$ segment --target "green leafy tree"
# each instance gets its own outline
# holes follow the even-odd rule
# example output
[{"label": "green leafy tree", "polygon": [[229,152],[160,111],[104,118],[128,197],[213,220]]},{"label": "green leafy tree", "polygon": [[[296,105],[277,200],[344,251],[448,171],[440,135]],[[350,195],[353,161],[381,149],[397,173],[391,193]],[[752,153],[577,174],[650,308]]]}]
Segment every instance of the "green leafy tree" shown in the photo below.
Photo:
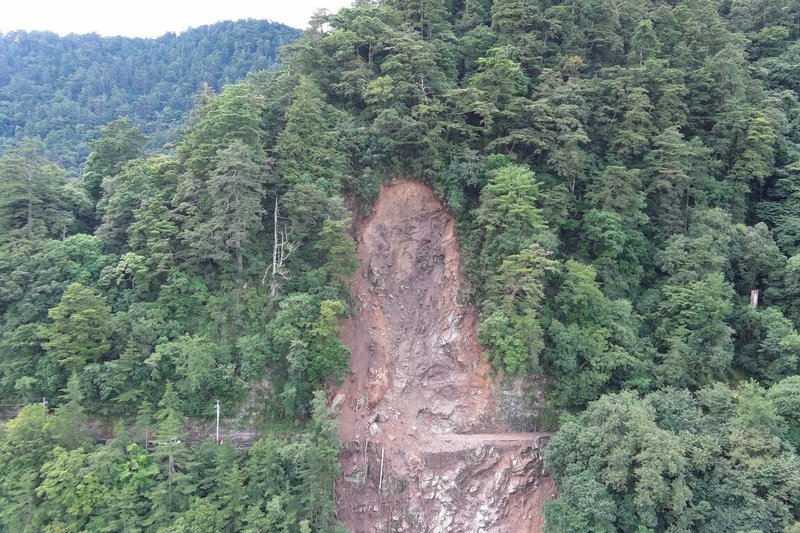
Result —
[{"label": "green leafy tree", "polygon": [[228,442],[217,447],[214,468],[214,477],[217,481],[216,487],[209,496],[219,509],[218,514],[223,524],[222,529],[229,531],[240,531],[242,524],[242,516],[247,506],[247,500],[245,490],[245,473],[237,462],[237,451],[232,443]]},{"label": "green leafy tree", "polygon": [[783,118],[779,112],[771,112],[767,109],[759,110],[744,105],[734,106],[730,112],[722,114],[715,126],[716,148],[723,165],[723,171],[726,175],[730,208],[738,220],[744,215],[746,208],[745,198],[751,187],[762,185],[767,176],[772,173],[778,132],[782,126]]},{"label": "green leafy tree", "polygon": [[91,144],[92,150],[87,159],[83,176],[83,186],[92,199],[97,203],[101,194],[101,185],[104,179],[111,178],[120,172],[124,164],[143,155],[143,149],[147,140],[138,127],[132,124],[129,117],[123,117],[109,123],[100,129],[100,137]]},{"label": "green leafy tree", "polygon": [[797,372],[800,367],[800,337],[791,321],[786,318],[778,308],[770,307],[755,309],[746,307],[737,321],[736,363],[751,375],[756,377],[768,384],[776,382]]},{"label": "green leafy tree", "polygon": [[[237,206],[245,207],[243,220],[251,224],[256,199],[239,196],[242,192],[260,194],[262,183],[256,176],[255,166],[263,162],[261,116],[265,102],[252,83],[229,85],[223,93],[208,100],[203,107],[201,116],[178,148],[179,174],[171,204],[173,208],[172,218],[181,228],[179,236],[183,246],[177,255],[191,264],[198,265],[214,260],[224,263],[231,249],[226,246],[236,247],[237,237],[228,245],[224,228],[213,222],[220,217],[232,217]],[[223,194],[216,202],[209,189],[214,175],[215,192]],[[241,182],[233,178],[244,169]],[[240,234],[242,228],[234,228],[234,233]]]},{"label": "green leafy tree", "polygon": [[482,191],[480,205],[475,211],[475,218],[481,243],[480,260],[480,271],[488,273],[495,271],[502,262],[503,258],[518,252],[533,242],[538,242],[544,250],[553,250],[557,248],[557,240],[548,228],[540,210],[536,204],[539,194],[539,186],[530,170],[517,164],[500,168]]},{"label": "green leafy tree", "polygon": [[652,59],[658,56],[660,52],[661,45],[654,29],[652,20],[647,19],[640,22],[634,31],[631,37],[631,50],[630,54],[633,60],[641,65],[648,59]]},{"label": "green leafy tree", "polygon": [[656,333],[663,343],[664,352],[662,366],[659,372],[661,378],[666,384],[682,386],[699,386],[725,377],[729,370],[733,355],[732,330],[727,323],[727,319],[732,310],[732,289],[721,274],[715,272],[695,281],[667,286],[662,289],[664,297],[659,306],[660,321]]},{"label": "green leafy tree", "polygon": [[298,471],[300,503],[304,515],[313,529],[322,530],[331,530],[336,522],[334,504],[330,497],[334,489],[334,482],[339,473],[339,465],[336,459],[339,451],[338,430],[336,423],[332,421],[333,413],[327,408],[324,391],[316,391],[311,402],[312,412],[312,419],[301,443],[297,450],[301,466]]},{"label": "green leafy tree", "polygon": [[774,406],[777,414],[785,419],[787,430],[786,439],[798,449],[800,448],[800,377],[795,375],[784,379],[772,386],[766,393],[766,397]]},{"label": "green leafy tree", "polygon": [[[616,135],[611,142],[612,153],[628,164],[638,164],[650,148],[650,139],[656,135],[652,117],[653,107],[647,91],[644,87],[628,87],[618,105],[624,110],[624,118]],[[616,167],[612,167],[615,171],[619,172]]]},{"label": "green leafy tree", "polygon": [[613,212],[589,210],[583,219],[582,228],[585,239],[582,248],[587,257],[592,259],[592,264],[597,271],[605,294],[611,296],[629,296],[634,294],[641,281],[647,267],[651,263],[646,239],[642,232],[625,224],[627,220]]},{"label": "green leafy tree", "polygon": [[280,310],[266,328],[273,355],[273,367],[280,372],[272,376],[281,383],[280,401],[287,415],[299,415],[307,412],[314,390],[328,379],[341,377],[346,373],[349,351],[340,341],[341,326],[337,320],[346,313],[346,306],[338,300],[319,300],[308,294],[296,293],[284,298]]},{"label": "green leafy tree", "polygon": [[323,258],[323,268],[333,282],[344,283],[354,274],[358,267],[358,261],[356,253],[356,244],[349,231],[353,221],[349,218],[341,220],[333,220],[329,218],[325,220],[314,247]]},{"label": "green leafy tree", "polygon": [[500,368],[511,373],[526,369],[537,369],[539,364],[538,357],[542,347],[542,334],[536,316],[542,297],[542,284],[545,274],[555,269],[555,263],[546,256],[557,246],[557,240],[550,232],[540,210],[536,205],[539,192],[533,173],[524,167],[513,165],[500,168],[481,192],[480,205],[475,211],[478,241],[480,246],[478,266],[480,286],[484,301],[482,307],[482,322],[478,330],[479,339],[487,350],[487,355]]},{"label": "green leafy tree", "polygon": [[50,508],[52,518],[45,527],[52,530],[83,530],[100,505],[103,497],[103,487],[95,472],[89,467],[87,453],[83,448],[68,450],[57,446],[52,450],[50,460],[42,466],[42,481],[35,491],[43,500],[42,507]]},{"label": "green leafy tree", "polygon": [[763,290],[770,286],[770,292],[777,292],[776,288],[782,284],[778,273],[785,270],[786,259],[776,244],[766,224],[759,223],[754,226],[737,226],[737,235],[731,250],[731,258],[737,273],[736,284],[737,292],[746,294],[753,289]]},{"label": "green leafy tree", "polygon": [[101,189],[102,195],[97,204],[97,216],[101,220],[95,234],[101,237],[108,247],[116,251],[125,251],[137,213],[142,206],[164,194],[169,189],[170,182],[174,180],[175,162],[169,158],[161,156],[150,158],[141,158],[127,164],[116,173],[103,179]]},{"label": "green leafy tree", "polygon": [[55,445],[47,420],[46,407],[41,404],[34,404],[23,407],[17,416],[5,424],[0,443],[0,500],[3,504],[0,508],[0,519],[6,531],[18,530],[26,532],[40,530],[43,525],[36,509],[40,501],[36,491],[40,477],[42,465],[47,461],[48,455]]},{"label": "green leafy tree", "polygon": [[25,238],[29,239],[61,236],[65,237],[75,226],[78,214],[84,214],[87,210],[86,198],[74,187],[66,181],[64,172],[59,167],[43,158],[39,153],[40,147],[32,141],[26,143],[18,149],[9,151],[0,158],[0,231],[3,235],[2,242],[11,238]]},{"label": "green leafy tree", "polygon": [[230,359],[230,353],[225,349],[203,337],[186,335],[168,343],[159,344],[155,349],[154,358],[175,364],[175,376],[179,379],[176,389],[182,399],[181,408],[182,413],[201,415],[207,413],[215,398],[227,398],[236,397],[240,389],[240,384],[234,374],[234,366]]},{"label": "green leafy tree", "polygon": [[42,329],[40,334],[44,341],[42,345],[50,356],[61,365],[69,373],[79,372],[88,362],[96,361],[109,353],[111,346],[110,338],[112,325],[111,311],[102,298],[91,289],[79,283],[73,283],[67,287],[58,305],[49,311],[48,316],[53,322]]},{"label": "green leafy tree", "polygon": [[325,102],[319,90],[309,78],[302,78],[297,88],[292,103],[286,112],[286,125],[279,135],[275,149],[277,167],[276,172],[288,183],[296,182],[303,176],[311,176],[328,191],[337,190],[347,171],[345,160],[338,148],[339,141],[336,134],[334,112]]},{"label": "green leafy tree", "polygon": [[[100,522],[98,527],[131,533],[138,533],[145,530],[144,525],[149,517],[150,508],[149,494],[153,487],[158,470],[145,449],[135,444],[128,444],[119,458],[107,458],[108,466],[114,469],[116,477],[111,479],[100,477],[106,482],[105,507],[103,512],[98,514],[93,518],[93,522]],[[93,462],[103,459],[92,456],[89,460]]]},{"label": "green leafy tree", "polygon": [[639,338],[640,321],[628,301],[622,300],[612,301],[606,298],[598,286],[594,269],[590,266],[568,260],[561,276],[559,289],[552,303],[554,313],[548,329],[548,346],[546,352],[546,359],[554,377],[553,399],[557,402],[568,405],[580,405],[597,398],[605,391],[627,388],[649,388],[652,351],[646,342]]},{"label": "green leafy tree", "polygon": [[[598,531],[692,530],[713,531],[722,527],[731,531],[767,530],[780,532],[794,522],[792,492],[800,481],[797,471],[798,458],[785,447],[783,421],[763,389],[752,383],[744,383],[735,390],[719,384],[693,395],[686,391],[670,389],[654,393],[642,399],[629,392],[601,397],[581,415],[567,418],[560,431],[547,445],[546,464],[554,478],[564,489],[556,500],[546,505],[547,528],[552,531],[570,531],[572,527]],[[600,502],[599,506],[581,504],[587,498]]]},{"label": "green leafy tree", "polygon": [[484,304],[483,319],[477,331],[478,338],[485,350],[487,358],[497,367],[510,374],[539,369],[539,356],[544,346],[543,331],[537,319],[544,299],[544,284],[546,276],[558,269],[558,263],[549,257],[549,253],[543,250],[536,242],[527,248],[503,261],[496,276],[490,279],[488,290],[494,297]]},{"label": "green leafy tree", "polygon": [[[614,531],[621,527],[625,529],[655,528],[664,517],[674,521],[688,508],[692,493],[686,476],[687,464],[679,437],[659,427],[656,423],[654,409],[630,393],[604,397],[596,402],[579,418],[567,421],[558,434],[548,445],[547,466],[557,483],[566,483],[567,492],[553,503],[546,506],[546,517],[551,531],[568,531],[563,527],[582,526],[591,531]],[[579,450],[590,433],[602,436],[590,456],[581,456]],[[578,505],[585,497],[582,487],[600,502],[600,506],[585,507]],[[631,498],[623,497],[630,492]]]},{"label": "green leafy tree", "polygon": [[494,120],[493,115],[506,109],[514,97],[525,96],[528,90],[529,80],[518,63],[511,59],[505,54],[503,49],[494,49],[486,51],[488,55],[476,60],[476,72],[469,78],[468,87],[475,93],[470,97],[475,100],[470,106],[476,111],[483,109],[480,113],[484,127],[488,128],[492,127]]}]

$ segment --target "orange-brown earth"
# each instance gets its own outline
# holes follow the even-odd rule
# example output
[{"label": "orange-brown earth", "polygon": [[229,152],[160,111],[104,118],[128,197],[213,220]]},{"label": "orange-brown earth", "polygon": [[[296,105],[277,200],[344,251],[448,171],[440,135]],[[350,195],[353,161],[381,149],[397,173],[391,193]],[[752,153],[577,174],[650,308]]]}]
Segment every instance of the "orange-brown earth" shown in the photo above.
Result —
[{"label": "orange-brown earth", "polygon": [[354,306],[353,317],[346,321],[342,340],[351,348],[350,376],[334,394],[333,403],[339,410],[342,474],[335,487],[339,518],[355,533],[399,531],[420,532],[538,532],[543,526],[542,505],[554,492],[549,478],[543,476],[540,445],[542,433],[510,433],[501,421],[493,382],[475,335],[477,313],[466,296],[453,219],[429,187],[415,181],[396,181],[382,189],[371,217],[360,223],[357,232],[359,268],[351,284]]}]

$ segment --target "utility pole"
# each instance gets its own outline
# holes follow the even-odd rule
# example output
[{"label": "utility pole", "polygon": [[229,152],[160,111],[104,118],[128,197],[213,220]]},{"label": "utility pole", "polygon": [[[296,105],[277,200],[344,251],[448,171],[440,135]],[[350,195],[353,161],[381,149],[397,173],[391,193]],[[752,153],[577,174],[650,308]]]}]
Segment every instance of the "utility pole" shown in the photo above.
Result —
[{"label": "utility pole", "polygon": [[216,443],[218,444],[220,443],[219,432],[220,410],[220,402],[218,399],[216,402]]},{"label": "utility pole", "polygon": [[382,484],[384,468],[384,457],[385,449],[383,446],[381,449],[380,477],[379,482],[379,496],[383,497],[382,496],[381,491],[382,493]]}]

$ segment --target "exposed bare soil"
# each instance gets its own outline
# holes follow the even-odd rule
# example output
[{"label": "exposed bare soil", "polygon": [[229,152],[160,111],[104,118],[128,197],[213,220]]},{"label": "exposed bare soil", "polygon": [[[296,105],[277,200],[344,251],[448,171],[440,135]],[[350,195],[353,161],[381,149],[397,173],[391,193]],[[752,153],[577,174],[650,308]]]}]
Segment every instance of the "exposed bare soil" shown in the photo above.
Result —
[{"label": "exposed bare soil", "polygon": [[396,181],[382,189],[371,217],[359,224],[357,235],[360,266],[350,286],[354,299],[354,316],[346,321],[343,339],[352,351],[350,376],[334,394],[333,404],[339,408],[340,433],[344,448],[340,456],[342,471],[336,490],[339,517],[352,532],[538,532],[543,527],[542,505],[554,493],[549,478],[542,476],[541,433],[511,433],[500,421],[495,387],[475,336],[477,312],[467,301],[452,217],[428,187],[414,181]]}]

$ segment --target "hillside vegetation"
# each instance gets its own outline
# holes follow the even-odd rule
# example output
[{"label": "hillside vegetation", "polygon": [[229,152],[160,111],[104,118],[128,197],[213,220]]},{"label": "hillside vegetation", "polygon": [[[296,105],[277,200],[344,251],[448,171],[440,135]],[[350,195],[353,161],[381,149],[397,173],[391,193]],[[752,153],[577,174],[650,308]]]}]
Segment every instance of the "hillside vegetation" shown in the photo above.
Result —
[{"label": "hillside vegetation", "polygon": [[241,80],[247,73],[276,67],[279,47],[298,38],[300,31],[281,24],[258,20],[243,20],[234,22],[229,21],[190,29],[178,35],[170,33],[155,39],[104,37],[95,34],[59,36],[53,33],[15,31],[0,35],[0,153],[25,138],[38,137],[43,140],[48,158],[77,176],[90,150],[89,144],[97,138],[97,128],[121,116],[127,116],[149,136],[148,148],[157,150],[176,139],[176,130],[185,123],[196,96],[203,92],[219,90],[223,85]]},{"label": "hillside vegetation", "polygon": [[[338,471],[336,434],[319,391],[347,373],[348,350],[341,344],[339,319],[351,312],[346,283],[357,267],[349,205],[366,214],[385,180],[398,176],[424,180],[436,189],[459,221],[459,241],[479,313],[478,340],[499,379],[546,374],[551,408],[565,414],[545,458],[560,494],[547,508],[547,531],[796,532],[800,518],[800,207],[800,9],[794,1],[496,0],[358,0],[353,7],[315,18],[301,38],[285,49],[283,70],[251,76],[199,101],[182,139],[170,155],[141,155],[141,134],[129,120],[110,123],[93,145],[83,182],[70,181],[33,141],[0,157],[0,392],[3,398],[49,399],[51,411],[33,403],[0,429],[0,531],[116,531],[133,524],[131,531],[331,531],[337,528],[332,486]],[[236,453],[231,446],[186,445],[181,417],[209,417],[216,399],[238,407],[256,382],[265,390],[251,405],[263,436],[247,453]],[[91,445],[82,422],[88,415],[126,422],[109,445]]]}]

